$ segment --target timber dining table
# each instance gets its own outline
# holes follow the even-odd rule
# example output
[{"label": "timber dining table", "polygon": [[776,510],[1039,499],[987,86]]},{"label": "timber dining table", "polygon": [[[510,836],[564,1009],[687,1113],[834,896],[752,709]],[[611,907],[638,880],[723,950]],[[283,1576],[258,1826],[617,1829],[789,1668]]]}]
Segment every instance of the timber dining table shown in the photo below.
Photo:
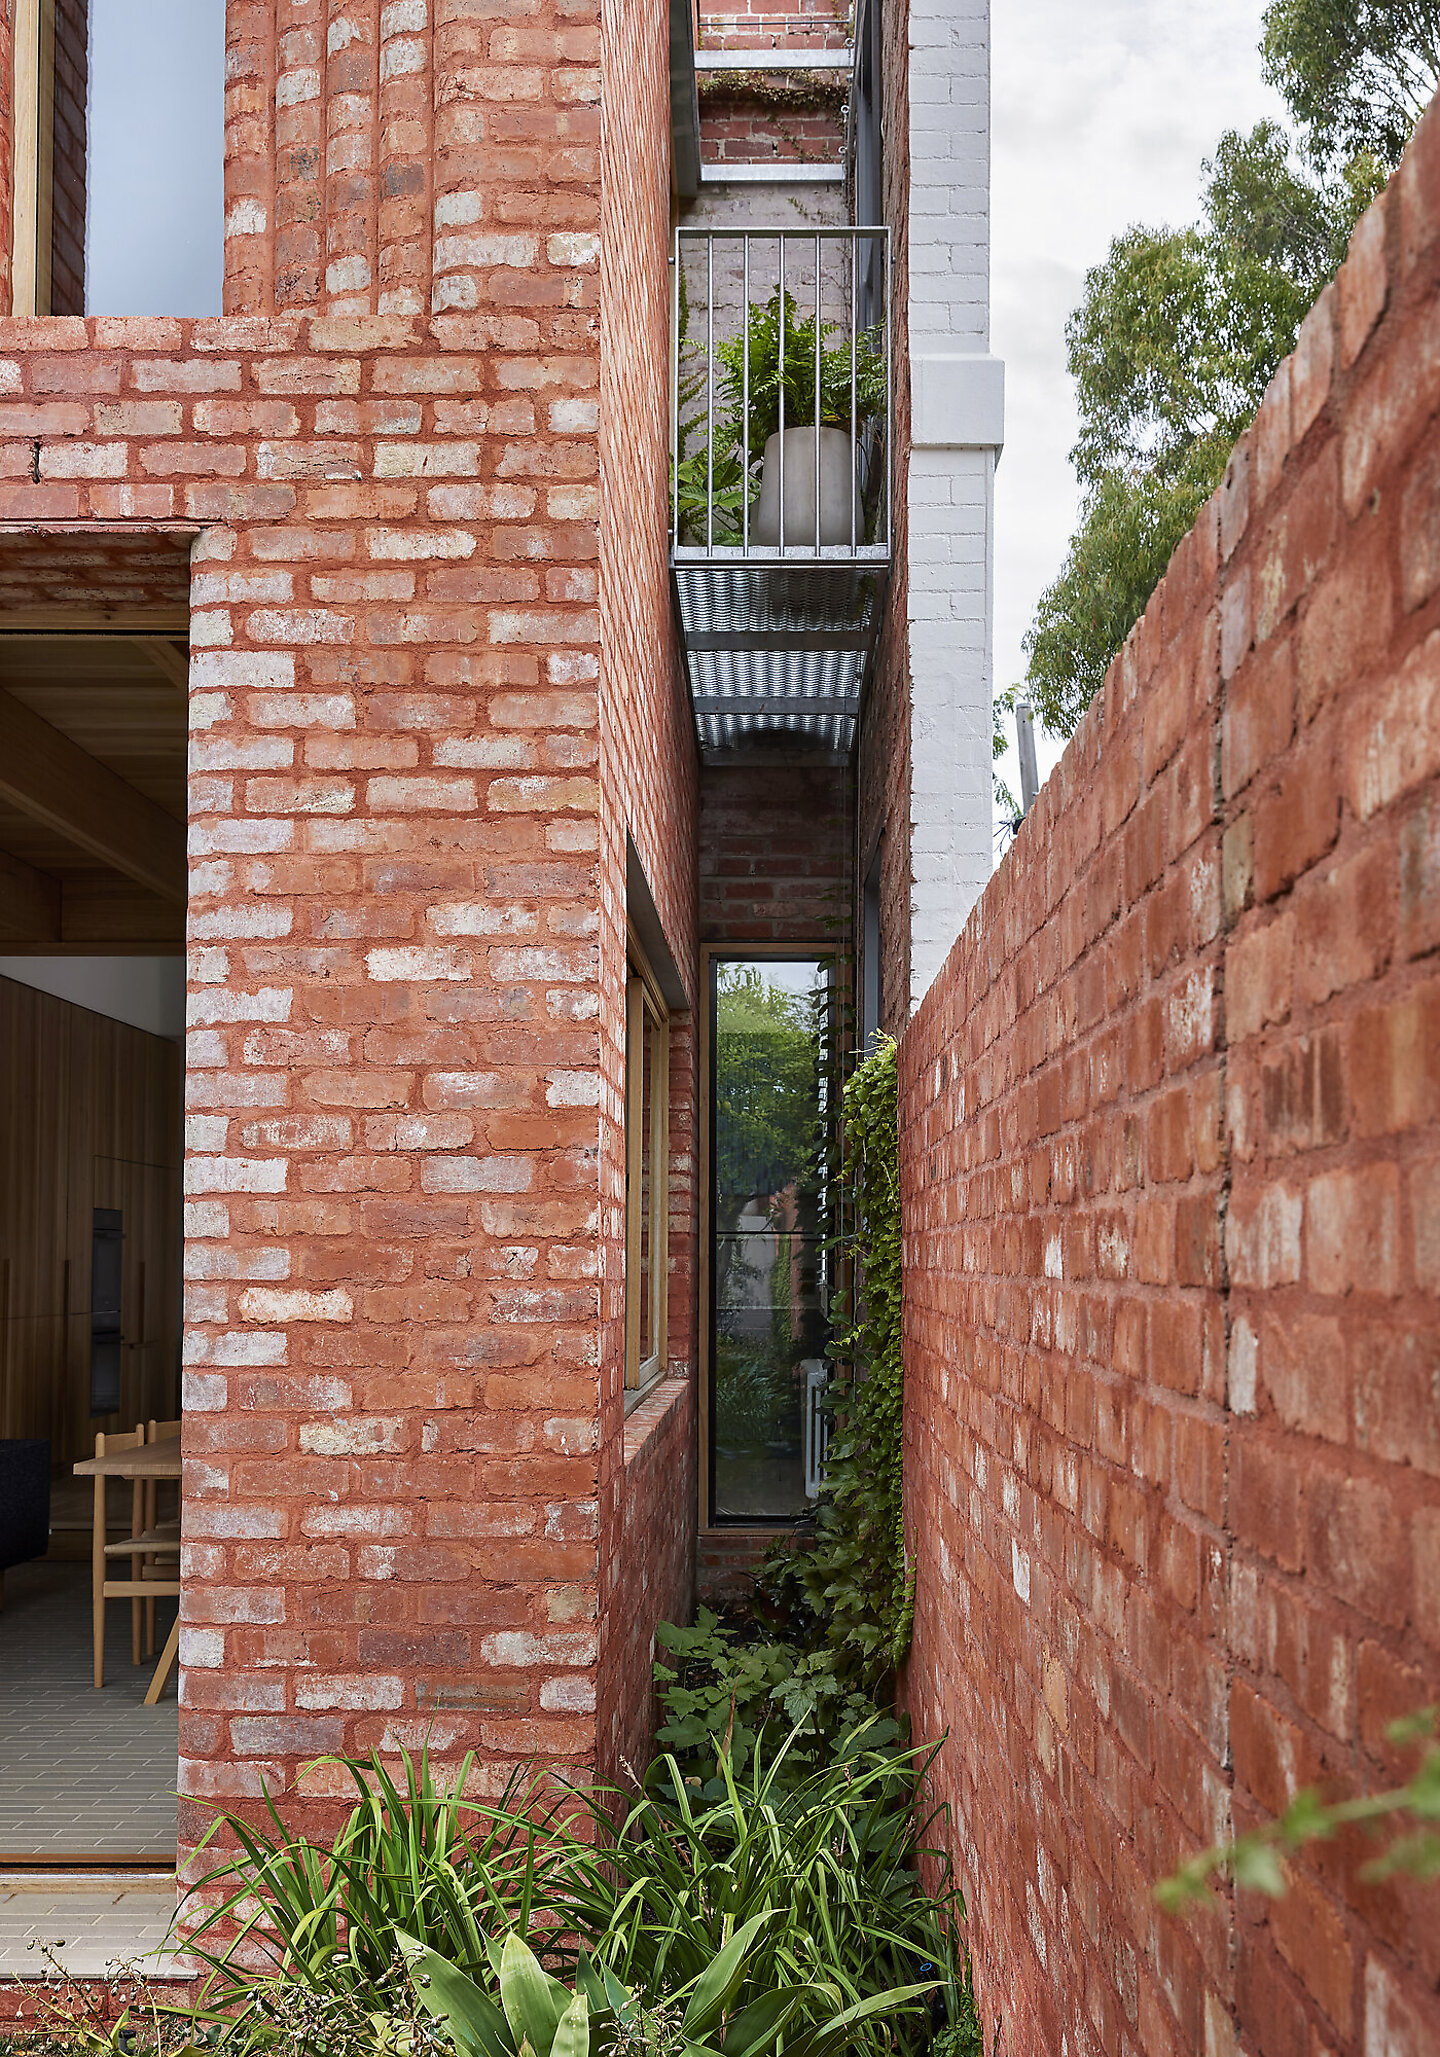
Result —
[{"label": "timber dining table", "polygon": [[[132,1445],[73,1463],[74,1476],[103,1480],[116,1479],[134,1482],[178,1481],[182,1475],[181,1440],[175,1436],[136,1446]],[[144,1704],[156,1705],[178,1653],[179,1610],[162,1649]],[[96,1574],[103,1586],[105,1529],[97,1518],[93,1551],[96,1562]],[[161,1597],[152,1586],[147,1596],[145,1583],[127,1583],[123,1593],[112,1593],[112,1597]],[[97,1498],[97,1507],[103,1504],[103,1493]]]}]

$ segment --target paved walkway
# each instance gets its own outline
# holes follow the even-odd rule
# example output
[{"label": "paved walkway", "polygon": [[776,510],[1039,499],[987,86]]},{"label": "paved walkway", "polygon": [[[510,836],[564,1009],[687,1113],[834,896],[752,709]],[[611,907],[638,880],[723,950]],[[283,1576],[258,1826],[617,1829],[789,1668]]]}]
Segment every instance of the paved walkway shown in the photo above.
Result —
[{"label": "paved walkway", "polygon": [[[162,1868],[175,1863],[178,1715],[173,1671],[161,1704],[147,1709],[143,1703],[155,1660],[131,1666],[129,1605],[114,1601],[107,1606],[106,1685],[97,1693],[91,1682],[90,1565],[41,1562],[7,1570],[0,1624],[0,1871],[8,1859],[65,1856],[151,1858]],[[173,1616],[174,1602],[157,1602],[160,1643]]]},{"label": "paved walkway", "polygon": [[62,1968],[75,1977],[104,1977],[111,1967],[132,1966],[154,1979],[188,1976],[184,1966],[159,1953],[166,1940],[177,1901],[174,1878],[89,1875],[67,1877],[0,1877],[0,1979],[44,1977],[50,1969],[37,1944],[49,1944]]}]

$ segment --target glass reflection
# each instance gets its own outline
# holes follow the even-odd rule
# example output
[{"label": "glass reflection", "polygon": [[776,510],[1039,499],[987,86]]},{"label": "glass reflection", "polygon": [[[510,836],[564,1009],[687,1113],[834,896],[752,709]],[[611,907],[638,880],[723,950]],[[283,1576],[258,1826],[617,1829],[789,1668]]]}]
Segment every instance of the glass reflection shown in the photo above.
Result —
[{"label": "glass reflection", "polygon": [[792,1520],[808,1507],[806,1447],[807,1389],[824,1377],[828,1305],[828,1200],[830,967],[825,959],[716,962],[712,990],[713,1105],[711,1430],[713,1515],[720,1519]]}]

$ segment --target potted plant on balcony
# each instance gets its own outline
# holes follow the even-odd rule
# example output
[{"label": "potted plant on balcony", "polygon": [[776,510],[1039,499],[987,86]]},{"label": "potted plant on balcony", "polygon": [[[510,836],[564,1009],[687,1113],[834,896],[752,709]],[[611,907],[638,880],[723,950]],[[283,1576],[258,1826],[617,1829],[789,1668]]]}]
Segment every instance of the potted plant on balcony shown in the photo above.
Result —
[{"label": "potted plant on balcony", "polygon": [[[708,383],[702,346],[690,341],[682,275],[679,457],[672,479],[673,513],[679,539],[690,544],[736,546],[744,539],[744,509],[750,507],[749,541],[762,548],[780,543],[781,401],[784,413],[785,541],[790,548],[815,544],[816,433],[820,441],[820,543],[850,543],[853,493],[854,540],[865,541],[872,508],[864,457],[872,428],[886,413],[885,358],[871,331],[856,334],[853,362],[848,337],[834,342],[840,325],[819,320],[819,402],[816,393],[817,315],[801,318],[793,294],[776,291],[747,309],[748,381],[744,334],[716,343],[713,436],[705,437],[705,417],[691,412]],[[700,448],[688,448],[698,431]]]},{"label": "potted plant on balcony", "polygon": [[[784,481],[783,542],[790,547],[864,542],[867,522],[866,483],[860,464],[867,424],[885,414],[887,366],[871,332],[856,335],[853,355],[848,337],[833,342],[841,327],[815,313],[801,318],[793,295],[778,288],[766,299],[748,308],[748,397],[745,335],[717,343],[720,394],[727,404],[737,446],[748,423],[748,451],[761,462],[759,499],[750,526],[751,542],[771,549],[782,543],[781,474],[782,433]],[[818,536],[816,497],[817,469],[819,487]]]}]

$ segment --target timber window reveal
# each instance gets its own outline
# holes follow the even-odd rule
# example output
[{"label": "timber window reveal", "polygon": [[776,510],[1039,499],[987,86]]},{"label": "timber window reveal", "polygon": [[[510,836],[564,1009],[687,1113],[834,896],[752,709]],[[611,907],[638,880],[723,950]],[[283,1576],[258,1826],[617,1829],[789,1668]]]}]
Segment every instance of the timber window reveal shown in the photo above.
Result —
[{"label": "timber window reveal", "polygon": [[668,1264],[669,1062],[669,1022],[664,1000],[638,949],[632,944],[627,990],[626,1064],[625,1352],[626,1388],[638,1393],[662,1374],[666,1362]]}]

